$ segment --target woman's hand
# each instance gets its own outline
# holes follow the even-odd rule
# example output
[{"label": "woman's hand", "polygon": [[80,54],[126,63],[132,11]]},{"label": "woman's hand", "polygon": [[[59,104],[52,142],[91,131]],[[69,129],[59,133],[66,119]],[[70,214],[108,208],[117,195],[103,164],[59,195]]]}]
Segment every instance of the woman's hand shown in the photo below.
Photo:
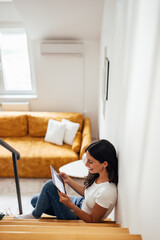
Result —
[{"label": "woman's hand", "polygon": [[61,203],[65,204],[67,206],[72,209],[73,207],[74,209],[74,205],[69,196],[63,193],[58,191],[59,197],[61,199],[59,199]]},{"label": "woman's hand", "polygon": [[61,172],[60,174],[59,172],[59,175],[63,180],[64,183],[68,183],[70,178],[69,177],[66,173]]},{"label": "woman's hand", "polygon": [[59,172],[59,175],[63,180],[64,183],[66,183],[78,193],[79,195],[84,196],[84,186],[82,186],[79,184],[65,173],[61,172],[60,174]]}]

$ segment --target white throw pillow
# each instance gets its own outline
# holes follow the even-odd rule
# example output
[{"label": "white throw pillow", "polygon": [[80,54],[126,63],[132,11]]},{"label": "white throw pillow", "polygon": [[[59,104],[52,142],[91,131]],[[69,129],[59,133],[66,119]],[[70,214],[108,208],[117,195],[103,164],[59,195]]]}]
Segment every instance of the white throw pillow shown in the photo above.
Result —
[{"label": "white throw pillow", "polygon": [[63,123],[58,121],[52,120],[54,119],[49,119],[48,123],[48,127],[46,133],[45,138],[44,140],[48,142],[50,142],[58,145],[62,145],[63,143],[63,141],[65,130],[66,125]]},{"label": "white throw pillow", "polygon": [[64,142],[67,144],[72,145],[75,137],[80,125],[79,123],[75,123],[65,119],[62,119],[62,124],[63,122],[66,126],[64,136]]}]

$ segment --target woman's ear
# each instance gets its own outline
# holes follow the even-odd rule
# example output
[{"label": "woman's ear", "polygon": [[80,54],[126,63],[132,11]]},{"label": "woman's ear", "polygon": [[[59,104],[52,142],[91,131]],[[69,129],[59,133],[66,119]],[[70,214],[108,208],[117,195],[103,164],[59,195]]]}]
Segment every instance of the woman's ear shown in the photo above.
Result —
[{"label": "woman's ear", "polygon": [[103,164],[105,168],[108,166],[108,162],[106,161],[104,161]]}]

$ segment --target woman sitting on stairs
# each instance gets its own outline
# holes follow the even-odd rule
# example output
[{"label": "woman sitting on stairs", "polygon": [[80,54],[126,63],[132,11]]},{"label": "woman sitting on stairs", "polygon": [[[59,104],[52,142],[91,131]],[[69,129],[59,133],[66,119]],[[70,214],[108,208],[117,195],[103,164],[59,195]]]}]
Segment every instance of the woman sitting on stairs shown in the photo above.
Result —
[{"label": "woman sitting on stairs", "polygon": [[111,212],[115,206],[117,199],[118,170],[118,160],[116,156],[116,151],[113,145],[109,141],[105,140],[100,140],[93,143],[87,147],[86,152],[86,161],[85,165],[89,168],[89,173],[84,182],[84,186],[82,186],[76,182],[65,173],[59,173],[64,182],[68,184],[72,188],[83,197],[75,197],[69,196],[63,193],[58,191],[54,185],[52,180],[47,181],[44,185],[39,195],[32,198],[31,203],[34,208],[33,212],[29,214],[23,215],[15,216],[15,218],[22,219],[36,219],[40,218],[43,213],[55,216],[59,219],[74,220],[78,220],[80,219],[86,222],[99,222],[105,219]]}]

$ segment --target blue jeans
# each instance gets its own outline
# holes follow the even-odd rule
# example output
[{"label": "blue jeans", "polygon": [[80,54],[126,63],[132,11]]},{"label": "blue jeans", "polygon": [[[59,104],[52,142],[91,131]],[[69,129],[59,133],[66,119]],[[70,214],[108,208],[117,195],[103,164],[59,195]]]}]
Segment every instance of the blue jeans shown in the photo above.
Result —
[{"label": "blue jeans", "polygon": [[[48,180],[44,185],[42,189],[40,194],[35,196],[31,199],[31,203],[34,208],[33,213],[32,211],[33,216],[37,219],[40,218],[43,213],[44,213],[55,216],[59,219],[73,220],[77,220],[79,219],[77,215],[70,210],[71,209],[59,201],[59,197],[57,189],[54,185],[52,180]],[[80,208],[81,208],[82,203],[84,198],[82,197],[72,197],[70,196],[71,199],[74,204]]]}]

